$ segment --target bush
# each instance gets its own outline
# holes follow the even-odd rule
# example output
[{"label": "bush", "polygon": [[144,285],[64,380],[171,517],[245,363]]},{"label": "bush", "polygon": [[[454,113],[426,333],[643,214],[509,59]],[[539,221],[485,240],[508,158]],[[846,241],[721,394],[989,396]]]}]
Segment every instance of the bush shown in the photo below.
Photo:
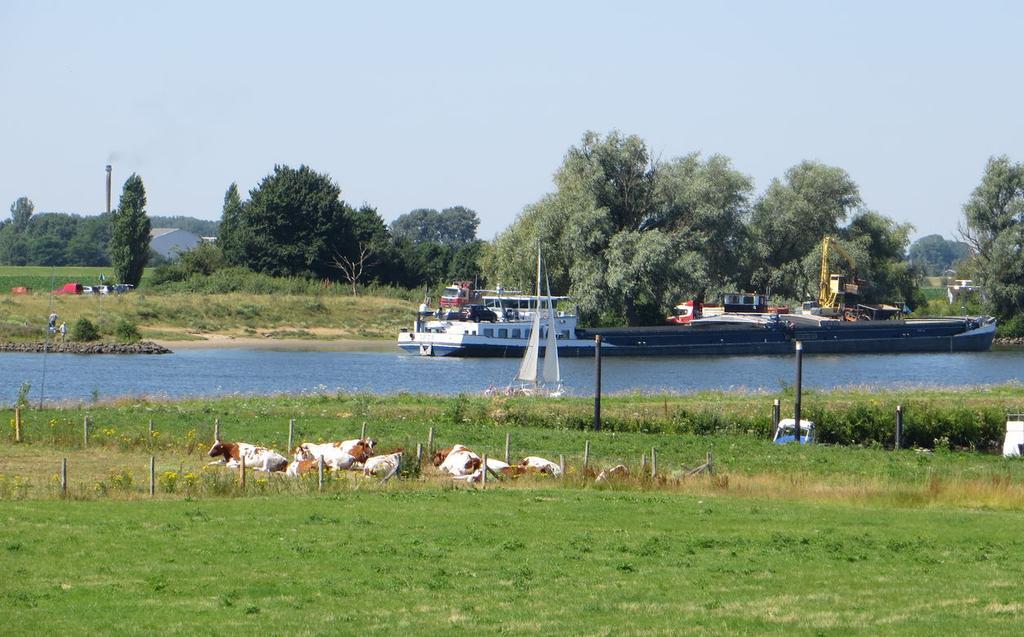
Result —
[{"label": "bush", "polygon": [[99,332],[95,325],[89,320],[83,317],[78,319],[73,325],[71,331],[71,336],[74,341],[86,342],[97,341],[100,337]]},{"label": "bush", "polygon": [[1019,315],[997,323],[997,336],[1007,338],[1013,338],[1024,337],[1024,316]]},{"label": "bush", "polygon": [[114,331],[115,336],[119,341],[127,343],[134,343],[141,340],[141,335],[137,326],[133,323],[125,319],[120,319],[117,324]]}]

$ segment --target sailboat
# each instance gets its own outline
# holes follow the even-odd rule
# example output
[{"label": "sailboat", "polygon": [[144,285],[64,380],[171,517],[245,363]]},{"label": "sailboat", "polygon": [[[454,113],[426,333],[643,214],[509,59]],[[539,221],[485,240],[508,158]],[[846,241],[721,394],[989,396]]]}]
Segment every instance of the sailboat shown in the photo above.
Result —
[{"label": "sailboat", "polygon": [[545,281],[547,288],[546,298],[548,314],[544,361],[539,379],[538,374],[541,331],[542,298],[541,293],[541,271],[542,263],[540,251],[538,248],[537,267],[536,306],[533,316],[529,342],[516,378],[522,384],[510,393],[536,396],[556,397],[565,394],[561,382],[556,335],[554,302],[551,297],[549,281],[545,272]]}]

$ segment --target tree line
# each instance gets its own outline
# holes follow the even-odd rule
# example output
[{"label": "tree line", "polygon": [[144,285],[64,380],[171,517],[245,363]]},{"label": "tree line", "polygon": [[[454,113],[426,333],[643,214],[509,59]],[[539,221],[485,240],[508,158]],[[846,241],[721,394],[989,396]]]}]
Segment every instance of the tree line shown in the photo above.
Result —
[{"label": "tree line", "polygon": [[[1019,256],[1024,212],[1024,167],[1004,157],[990,159],[981,183],[965,205],[961,242],[930,235],[909,246],[911,227],[868,207],[853,179],[843,169],[813,161],[799,162],[757,194],[751,178],[736,170],[727,156],[694,153],[664,161],[652,159],[644,139],[614,131],[606,135],[588,131],[566,154],[554,177],[554,190],[530,205],[490,243],[476,238],[477,212],[464,207],[412,210],[387,225],[374,206],[347,204],[332,177],[306,167],[277,166],[243,197],[236,183],[226,189],[216,245],[205,245],[188,258],[160,267],[158,281],[174,281],[231,267],[277,276],[298,276],[359,286],[370,282],[413,289],[464,280],[530,289],[536,248],[542,245],[553,290],[573,296],[585,321],[595,324],[655,324],[681,299],[713,300],[726,291],[758,290],[793,303],[816,297],[823,237],[831,236],[839,245],[829,269],[863,279],[860,300],[920,306],[926,302],[919,288],[923,274],[940,274],[954,264],[961,278],[975,277],[992,292],[992,309],[1004,319],[1024,308],[1024,266]],[[58,250],[66,262],[102,264],[101,257],[127,264],[125,272],[144,267],[147,260],[122,247],[140,234],[145,201],[141,180],[132,175],[117,211],[108,216],[32,215],[31,202],[23,198],[13,204],[11,219],[0,225],[0,263],[54,262]]]}]

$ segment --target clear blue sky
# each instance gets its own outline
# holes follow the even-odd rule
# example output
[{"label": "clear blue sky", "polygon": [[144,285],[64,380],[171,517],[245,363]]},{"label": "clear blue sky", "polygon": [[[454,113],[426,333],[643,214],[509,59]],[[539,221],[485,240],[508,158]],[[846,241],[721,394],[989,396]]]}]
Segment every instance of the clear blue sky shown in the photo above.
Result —
[{"label": "clear blue sky", "polygon": [[1024,4],[1009,2],[518,2],[502,4],[483,2],[28,2],[0,0],[0,215],[17,196],[28,195],[40,211],[99,212],[104,204],[104,165],[114,165],[115,194],[132,171],[144,177],[150,213],[219,218],[223,193],[233,180],[246,192],[278,163],[306,164],[335,178],[349,203],[375,205],[387,222],[416,207],[470,206],[481,215],[481,237],[490,238],[552,187],[551,176],[569,147],[588,129],[639,134],[663,160],[694,151],[725,154],[762,189],[803,158],[843,167],[859,185],[867,207],[916,226],[915,237],[936,232],[952,238],[964,203],[993,153],[1024,161]]}]

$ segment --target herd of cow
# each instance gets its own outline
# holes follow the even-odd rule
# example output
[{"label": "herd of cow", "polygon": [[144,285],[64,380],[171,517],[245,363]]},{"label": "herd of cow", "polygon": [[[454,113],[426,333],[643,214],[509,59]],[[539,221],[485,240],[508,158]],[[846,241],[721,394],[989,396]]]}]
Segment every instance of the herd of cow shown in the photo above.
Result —
[{"label": "herd of cow", "polygon": [[[375,456],[376,441],[370,437],[336,442],[318,443],[303,443],[296,447],[292,462],[276,451],[266,447],[245,443],[216,441],[207,454],[218,459],[209,464],[221,464],[231,468],[245,467],[264,472],[283,472],[290,476],[299,476],[305,473],[318,471],[321,460],[326,471],[360,471],[367,476],[391,475],[400,467],[404,452],[400,450]],[[432,459],[433,465],[454,479],[470,482],[482,481],[486,470],[508,476],[533,473],[561,476],[561,465],[540,457],[530,455],[514,465],[487,457],[486,468],[481,457],[463,444],[435,451]]]}]

